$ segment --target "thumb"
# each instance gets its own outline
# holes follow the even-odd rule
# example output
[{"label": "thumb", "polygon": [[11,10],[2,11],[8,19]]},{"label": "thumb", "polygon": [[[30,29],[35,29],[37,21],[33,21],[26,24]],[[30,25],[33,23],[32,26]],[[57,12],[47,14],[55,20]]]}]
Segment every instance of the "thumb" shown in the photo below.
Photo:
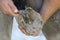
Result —
[{"label": "thumb", "polygon": [[18,12],[18,10],[12,1],[8,3],[8,4],[13,12],[16,13]]}]

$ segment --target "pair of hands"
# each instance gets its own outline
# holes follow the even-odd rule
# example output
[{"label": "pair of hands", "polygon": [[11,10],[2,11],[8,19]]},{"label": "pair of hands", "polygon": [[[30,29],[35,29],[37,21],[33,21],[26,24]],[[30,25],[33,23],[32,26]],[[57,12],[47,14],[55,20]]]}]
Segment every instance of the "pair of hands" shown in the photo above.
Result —
[{"label": "pair of hands", "polygon": [[[4,14],[12,15],[13,16],[17,16],[18,14],[17,15],[18,10],[14,4],[12,0],[0,0],[0,8]],[[19,28],[24,34],[28,35],[30,34],[27,34],[27,33],[20,25]],[[35,35],[31,35],[33,36],[37,36],[37,33],[33,34]]]},{"label": "pair of hands", "polygon": [[[44,21],[47,21],[48,18],[59,8],[60,8],[60,0],[44,0],[44,4],[41,11],[42,19],[43,17]],[[0,9],[5,13],[3,14],[8,14],[13,16],[17,16],[19,14],[16,14],[18,11],[12,0],[0,0]],[[24,34],[28,35],[30,34],[26,34],[28,33],[20,26],[19,28]],[[39,34],[37,33],[34,34],[34,35],[31,36],[37,36]],[[45,23],[46,22],[44,22],[44,23]]]}]

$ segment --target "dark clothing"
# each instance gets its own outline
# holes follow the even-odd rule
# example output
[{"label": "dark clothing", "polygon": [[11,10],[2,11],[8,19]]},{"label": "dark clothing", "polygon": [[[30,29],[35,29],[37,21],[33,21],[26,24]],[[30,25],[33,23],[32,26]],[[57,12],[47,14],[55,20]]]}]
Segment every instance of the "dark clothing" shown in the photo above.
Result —
[{"label": "dark clothing", "polygon": [[14,3],[19,10],[22,10],[26,8],[24,7],[31,7],[38,12],[39,12],[42,6],[43,1],[41,0],[13,0]]}]

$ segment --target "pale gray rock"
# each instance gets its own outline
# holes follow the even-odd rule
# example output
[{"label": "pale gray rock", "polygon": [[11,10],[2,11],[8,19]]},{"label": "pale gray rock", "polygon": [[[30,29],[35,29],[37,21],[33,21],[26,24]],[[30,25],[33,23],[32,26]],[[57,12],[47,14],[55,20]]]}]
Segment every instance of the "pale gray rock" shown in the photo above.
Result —
[{"label": "pale gray rock", "polygon": [[32,34],[36,33],[40,33],[41,30],[42,32],[42,28],[43,26],[42,21],[43,21],[40,14],[32,9],[31,7],[27,7],[25,10],[21,10],[20,9],[19,14],[20,15],[16,16],[16,19],[19,25],[23,27],[27,33]]}]

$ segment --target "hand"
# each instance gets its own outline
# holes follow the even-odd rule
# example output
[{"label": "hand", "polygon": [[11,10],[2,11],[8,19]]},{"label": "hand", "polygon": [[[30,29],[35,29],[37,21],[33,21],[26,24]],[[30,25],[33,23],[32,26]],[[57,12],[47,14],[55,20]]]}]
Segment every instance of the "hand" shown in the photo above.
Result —
[{"label": "hand", "polygon": [[28,34],[24,29],[22,26],[18,26],[18,27],[22,32],[23,33],[26,35],[31,36],[38,36],[40,34],[38,33],[32,34]]},{"label": "hand", "polygon": [[13,4],[12,0],[0,0],[0,8],[4,14],[8,14],[13,16],[17,16],[18,14],[17,13],[18,11],[14,4]]}]

